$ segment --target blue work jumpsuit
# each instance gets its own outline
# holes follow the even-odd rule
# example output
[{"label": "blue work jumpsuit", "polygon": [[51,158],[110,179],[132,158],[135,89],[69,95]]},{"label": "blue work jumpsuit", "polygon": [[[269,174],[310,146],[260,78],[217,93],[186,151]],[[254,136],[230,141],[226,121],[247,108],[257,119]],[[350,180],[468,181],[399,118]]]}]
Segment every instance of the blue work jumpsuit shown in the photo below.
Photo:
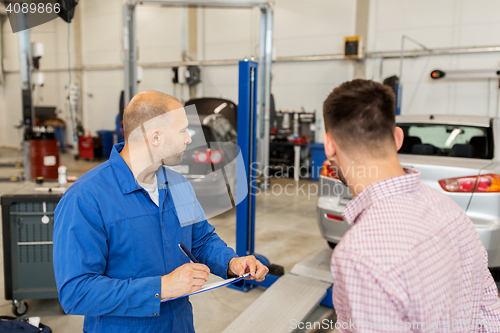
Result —
[{"label": "blue work jumpsuit", "polygon": [[194,332],[192,307],[187,297],[161,304],[161,276],[170,273],[190,260],[179,250],[178,243],[183,242],[201,263],[206,264],[214,274],[227,279],[228,262],[237,254],[222,241],[208,222],[189,182],[181,175],[165,167],[160,167],[157,172],[159,191],[159,207],[150,199],[149,194],[137,184],[131,171],[119,153],[123,148],[123,143],[114,146],[109,160],[85,174],[67,190],[56,208],[53,239],[54,268],[60,303],[67,314],[85,315],[83,331],[88,333],[101,332],[109,333],[144,332]]}]

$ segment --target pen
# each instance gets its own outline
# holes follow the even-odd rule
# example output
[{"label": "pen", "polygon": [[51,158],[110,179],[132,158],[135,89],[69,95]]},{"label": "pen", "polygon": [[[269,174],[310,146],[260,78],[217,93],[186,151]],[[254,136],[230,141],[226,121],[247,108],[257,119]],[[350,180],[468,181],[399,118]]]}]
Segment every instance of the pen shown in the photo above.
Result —
[{"label": "pen", "polygon": [[199,263],[192,253],[189,250],[183,243],[179,243],[179,247],[184,254],[194,263]]}]

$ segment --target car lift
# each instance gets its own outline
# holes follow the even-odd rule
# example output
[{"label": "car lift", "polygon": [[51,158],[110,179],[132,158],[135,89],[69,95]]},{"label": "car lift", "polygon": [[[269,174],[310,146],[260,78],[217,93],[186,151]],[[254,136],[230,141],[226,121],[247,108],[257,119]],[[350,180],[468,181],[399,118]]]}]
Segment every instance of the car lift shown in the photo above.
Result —
[{"label": "car lift", "polygon": [[[283,275],[283,267],[270,264],[268,258],[254,253],[255,231],[255,205],[256,169],[260,170],[267,165],[269,141],[269,117],[272,52],[272,10],[268,3],[222,2],[201,1],[139,0],[130,0],[124,6],[124,42],[125,100],[129,101],[137,92],[136,68],[137,66],[135,36],[135,4],[145,2],[174,6],[190,6],[223,8],[246,7],[259,7],[261,11],[261,35],[259,64],[247,60],[239,62],[239,90],[237,130],[238,134],[238,143],[243,159],[243,163],[238,164],[237,188],[247,187],[248,191],[237,191],[237,196],[241,193],[246,195],[241,201],[237,197],[236,216],[236,251],[239,256],[255,255],[261,262],[270,268],[270,272],[263,283],[245,279],[242,286],[232,287],[245,292],[257,286],[268,288],[263,294],[226,328],[224,333],[293,332],[289,322],[293,319],[300,321],[304,319],[320,304],[332,307],[332,278],[330,272],[330,263],[331,249],[326,249],[295,265],[289,273]],[[255,168],[258,148],[262,168]],[[257,114],[257,94],[259,94],[259,114]],[[247,171],[244,177],[242,170]]]},{"label": "car lift", "polygon": [[[236,1],[228,2],[205,0],[126,0],[123,6],[123,43],[124,65],[124,96],[127,103],[137,92],[137,59],[138,53],[136,39],[136,9],[137,5],[149,4],[158,4],[163,6],[178,7],[184,8],[189,7],[226,9],[247,8],[259,8],[261,13],[260,27],[259,52],[259,68],[260,72],[259,77],[259,114],[261,115],[258,120],[259,124],[258,139],[258,159],[259,163],[256,167],[263,173],[263,185],[268,187],[269,177],[268,167],[269,161],[270,106],[271,102],[270,91],[272,58],[273,40],[273,11],[270,3],[266,2]],[[178,66],[192,65],[203,66],[205,61],[191,61],[189,62],[179,62]],[[169,64],[175,66],[173,62]]]},{"label": "car lift", "polygon": [[330,265],[331,249],[326,249],[307,258],[293,267],[291,272],[283,275],[283,268],[269,263],[268,258],[254,253],[255,229],[255,207],[256,171],[253,166],[256,160],[256,142],[257,114],[256,109],[257,73],[258,64],[247,60],[239,62],[238,136],[238,143],[243,158],[242,165],[238,165],[238,170],[247,169],[246,177],[237,177],[237,188],[247,187],[248,195],[236,206],[236,251],[239,256],[254,255],[262,262],[270,268],[270,272],[262,283],[251,280],[244,280],[243,286],[230,286],[241,291],[248,291],[257,285],[268,289],[226,328],[222,333],[285,332],[293,332],[290,323],[292,319],[302,321],[320,304],[332,307],[332,279],[330,271]]}]

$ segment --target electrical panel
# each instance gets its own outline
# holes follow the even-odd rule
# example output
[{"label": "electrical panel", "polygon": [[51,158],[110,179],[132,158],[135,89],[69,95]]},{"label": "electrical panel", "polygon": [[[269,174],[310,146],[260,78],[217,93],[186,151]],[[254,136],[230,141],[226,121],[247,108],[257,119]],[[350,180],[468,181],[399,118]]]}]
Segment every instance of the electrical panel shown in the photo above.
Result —
[{"label": "electrical panel", "polygon": [[361,36],[354,36],[350,37],[345,37],[344,40],[344,57],[347,58],[355,58],[360,59],[364,57],[364,38]]}]

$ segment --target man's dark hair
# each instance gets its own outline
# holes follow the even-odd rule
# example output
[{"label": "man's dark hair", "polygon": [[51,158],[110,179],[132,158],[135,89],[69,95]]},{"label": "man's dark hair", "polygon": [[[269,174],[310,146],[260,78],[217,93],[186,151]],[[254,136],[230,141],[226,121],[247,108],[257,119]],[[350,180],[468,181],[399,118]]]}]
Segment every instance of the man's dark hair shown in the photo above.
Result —
[{"label": "man's dark hair", "polygon": [[395,94],[390,88],[379,83],[370,80],[357,79],[343,83],[332,91],[325,101],[323,107],[323,115],[326,131],[331,134],[338,143],[343,149],[364,146],[374,153],[383,152],[379,144],[389,141],[394,143],[395,115]]}]

